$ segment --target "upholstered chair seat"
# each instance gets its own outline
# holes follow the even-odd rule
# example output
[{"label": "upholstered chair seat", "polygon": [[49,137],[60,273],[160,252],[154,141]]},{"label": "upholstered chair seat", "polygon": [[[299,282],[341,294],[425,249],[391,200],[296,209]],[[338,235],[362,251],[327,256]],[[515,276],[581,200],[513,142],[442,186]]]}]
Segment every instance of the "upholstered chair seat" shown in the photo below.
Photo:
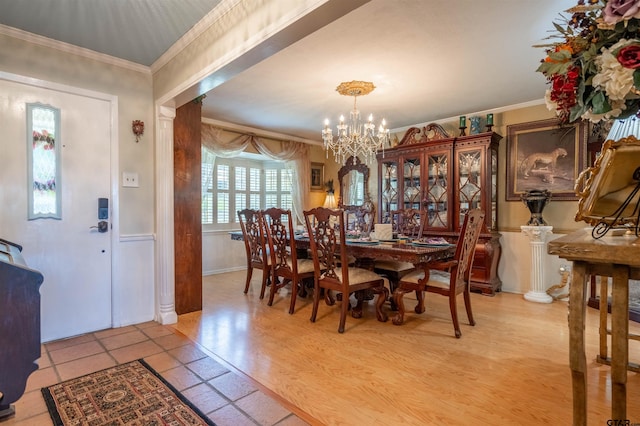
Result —
[{"label": "upholstered chair seat", "polygon": [[[367,269],[354,267],[348,267],[347,270],[348,276],[348,280],[350,284],[359,284],[380,279],[379,275],[372,271]],[[342,282],[342,267],[336,267],[335,270],[338,280]]]}]

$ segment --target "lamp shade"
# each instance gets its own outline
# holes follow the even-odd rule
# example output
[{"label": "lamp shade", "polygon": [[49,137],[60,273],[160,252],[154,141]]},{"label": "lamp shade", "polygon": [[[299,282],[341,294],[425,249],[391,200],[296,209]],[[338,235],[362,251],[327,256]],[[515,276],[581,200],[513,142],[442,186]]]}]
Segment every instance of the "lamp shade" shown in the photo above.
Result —
[{"label": "lamp shade", "polygon": [[335,209],[337,206],[337,204],[334,193],[333,191],[328,191],[325,200],[323,207],[328,208]]},{"label": "lamp shade", "polygon": [[614,121],[608,134],[606,140],[612,140],[616,141],[629,136],[634,136],[638,139],[640,139],[640,120],[636,115],[624,119],[620,119]]}]

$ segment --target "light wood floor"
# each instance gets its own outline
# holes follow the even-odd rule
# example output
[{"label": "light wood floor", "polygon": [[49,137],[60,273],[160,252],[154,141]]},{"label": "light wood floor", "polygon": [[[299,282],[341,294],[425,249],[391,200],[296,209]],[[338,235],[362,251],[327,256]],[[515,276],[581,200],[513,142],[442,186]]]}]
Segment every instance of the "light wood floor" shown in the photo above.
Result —
[{"label": "light wood floor", "polygon": [[[408,300],[406,322],[401,326],[376,321],[372,302],[367,304],[362,320],[348,317],[345,334],[338,334],[338,307],[321,306],[317,321],[310,323],[311,300],[299,298],[294,316],[287,313],[289,296],[278,297],[272,308],[258,298],[260,273],[256,270],[249,295],[243,295],[245,271],[204,277],[204,311],[180,316],[176,328],[257,382],[271,394],[280,398],[287,407],[311,424],[344,425],[420,425],[443,424],[510,425],[572,424],[571,384],[568,355],[567,303],[558,301],[548,305],[526,302],[521,295],[504,293],[491,297],[473,294],[472,300],[477,326],[470,327],[461,307],[462,337],[455,340],[446,297],[427,294],[426,312],[419,315],[412,312],[413,300]],[[596,309],[587,308],[588,417],[591,425],[604,425],[610,417],[610,368],[594,362],[598,347],[598,318]],[[640,374],[628,372],[628,419],[640,424]],[[640,360],[638,341],[630,343],[630,361]],[[631,333],[640,333],[640,325],[630,322]]]}]

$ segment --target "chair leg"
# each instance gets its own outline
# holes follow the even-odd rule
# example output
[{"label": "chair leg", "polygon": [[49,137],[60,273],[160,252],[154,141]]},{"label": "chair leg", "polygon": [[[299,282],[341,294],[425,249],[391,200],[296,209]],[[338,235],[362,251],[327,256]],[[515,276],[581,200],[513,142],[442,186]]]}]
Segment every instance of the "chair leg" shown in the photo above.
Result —
[{"label": "chair leg", "polygon": [[292,291],[290,303],[289,314],[293,314],[295,310],[295,306],[298,293],[298,285],[303,286],[304,286],[304,284],[303,280],[298,280],[298,282],[294,281],[296,280],[291,280],[291,283]]},{"label": "chair leg", "polygon": [[475,319],[474,321],[472,310],[470,298],[470,292],[468,286],[464,293],[463,292],[465,306],[470,325],[475,327]]},{"label": "chair leg", "polygon": [[389,297],[389,293],[387,289],[383,285],[380,287],[374,288],[373,291],[378,294],[375,305],[376,309],[376,314],[378,321],[383,322],[387,322],[388,318],[387,314],[382,310],[383,305]]},{"label": "chair leg", "polygon": [[325,296],[325,303],[329,306],[331,306],[335,304],[335,300],[336,300],[333,296],[330,289],[325,289],[324,298]]},{"label": "chair leg", "polygon": [[253,267],[250,265],[249,264],[247,271],[246,282],[245,286],[244,293],[247,294],[249,289],[253,271]]},{"label": "chair leg", "polygon": [[311,322],[315,322],[319,305],[320,295],[321,291],[316,277],[315,279],[314,277],[314,283],[313,304],[311,318],[310,317]]},{"label": "chair leg", "polygon": [[[278,279],[275,274],[275,271],[273,271],[272,274],[269,296],[268,306],[272,306],[275,294],[280,288],[281,286],[278,281]],[[283,277],[283,283],[285,282]]]},{"label": "chair leg", "polygon": [[263,270],[262,273],[262,282],[261,286],[260,299],[263,299],[268,281],[270,281],[270,277],[271,273],[270,270]]},{"label": "chair leg", "polygon": [[349,295],[343,295],[343,298],[340,309],[340,321],[338,331],[339,333],[343,333],[345,328],[346,318],[348,310],[350,303],[349,299]]},{"label": "chair leg", "polygon": [[456,338],[460,338],[461,334],[457,312],[456,294],[452,291],[449,295],[449,302],[452,320],[454,326],[455,334]]}]

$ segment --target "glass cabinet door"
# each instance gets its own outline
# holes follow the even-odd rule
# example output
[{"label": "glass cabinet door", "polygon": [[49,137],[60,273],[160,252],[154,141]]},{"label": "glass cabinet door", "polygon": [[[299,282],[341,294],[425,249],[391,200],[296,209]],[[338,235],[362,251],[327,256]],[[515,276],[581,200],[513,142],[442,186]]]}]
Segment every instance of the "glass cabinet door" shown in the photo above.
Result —
[{"label": "glass cabinet door", "polygon": [[427,170],[428,178],[425,183],[425,201],[428,214],[427,225],[430,228],[448,228],[449,224],[448,205],[449,199],[448,195],[449,183],[449,152],[435,153],[427,155]]},{"label": "glass cabinet door", "polygon": [[419,210],[421,206],[421,162],[419,157],[415,158],[405,158],[402,160],[403,176],[403,184],[402,188],[403,194],[403,204],[400,208],[407,209],[415,209]]},{"label": "glass cabinet door", "polygon": [[383,161],[380,168],[381,178],[381,203],[380,207],[381,213],[381,223],[390,223],[390,212],[398,209],[398,163],[395,161]]},{"label": "glass cabinet door", "polygon": [[468,150],[457,153],[457,159],[459,170],[457,196],[459,205],[458,211],[457,226],[460,227],[464,221],[464,217],[469,209],[482,208],[481,202],[482,192],[482,180],[481,176],[482,168],[482,150],[478,149]]}]

